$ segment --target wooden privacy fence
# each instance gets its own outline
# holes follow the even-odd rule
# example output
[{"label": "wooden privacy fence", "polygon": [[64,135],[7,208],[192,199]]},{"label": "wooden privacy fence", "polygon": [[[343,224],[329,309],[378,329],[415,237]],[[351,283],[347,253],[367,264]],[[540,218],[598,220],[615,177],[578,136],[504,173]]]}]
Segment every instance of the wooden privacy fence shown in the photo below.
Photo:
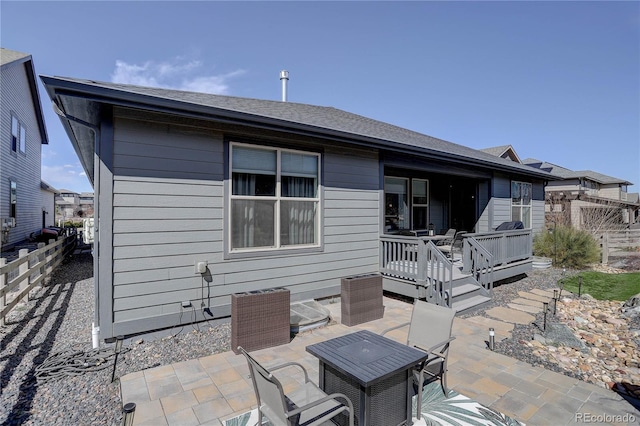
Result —
[{"label": "wooden privacy fence", "polygon": [[19,258],[7,264],[5,257],[0,259],[0,325],[4,326],[6,315],[22,300],[29,297],[30,291],[40,284],[45,285],[50,281],[50,275],[55,269],[74,248],[77,242],[77,234],[74,232],[66,236],[61,236],[56,240],[49,240],[49,244],[39,243],[37,249],[31,252],[26,249],[19,250]]},{"label": "wooden privacy fence", "polygon": [[608,263],[608,259],[614,252],[635,251],[640,250],[640,229],[628,229],[624,230],[615,230],[607,231],[600,235],[600,244],[602,255],[602,263],[604,264]]}]

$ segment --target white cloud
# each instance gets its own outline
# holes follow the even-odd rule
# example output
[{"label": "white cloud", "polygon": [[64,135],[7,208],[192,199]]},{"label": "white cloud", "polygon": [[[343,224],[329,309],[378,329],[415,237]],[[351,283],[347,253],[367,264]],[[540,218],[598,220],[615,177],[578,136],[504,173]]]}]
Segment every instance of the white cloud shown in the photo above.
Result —
[{"label": "white cloud", "polygon": [[80,167],[75,167],[74,169],[70,169],[65,165],[53,165],[51,166],[43,164],[41,168],[41,178],[53,187],[57,189],[66,189],[73,190],[80,192],[88,190],[84,188],[91,187],[85,173]]},{"label": "white cloud", "polygon": [[147,61],[141,64],[130,64],[121,60],[116,61],[115,69],[111,76],[111,81],[115,83],[183,90],[215,94],[229,94],[229,88],[228,81],[235,77],[243,74],[245,70],[237,70],[225,74],[213,75],[207,75],[201,62],[193,60],[189,61],[182,58],[177,58],[172,61],[164,62]]}]

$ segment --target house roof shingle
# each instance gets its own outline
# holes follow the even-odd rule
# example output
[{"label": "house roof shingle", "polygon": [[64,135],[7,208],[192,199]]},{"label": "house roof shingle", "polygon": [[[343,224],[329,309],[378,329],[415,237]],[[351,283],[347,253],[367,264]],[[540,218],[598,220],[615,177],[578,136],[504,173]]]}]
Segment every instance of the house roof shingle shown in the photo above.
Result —
[{"label": "house roof shingle", "polygon": [[0,66],[1,66],[21,60],[25,59],[25,60],[29,59],[30,55],[25,53],[20,52],[4,48],[0,48]]},{"label": "house roof shingle", "polygon": [[574,171],[557,165],[532,158],[523,159],[523,164],[544,170],[549,170],[549,172],[564,179],[570,179],[587,178],[601,184],[615,184],[632,185],[632,183],[625,180],[609,176],[595,171],[589,170]]},{"label": "house roof shingle", "polygon": [[[312,134],[374,146],[411,151],[417,155],[425,154],[453,161],[474,163],[508,172],[515,172],[549,180],[548,173],[474,149],[335,108],[298,103],[235,97],[157,88],[128,85],[62,77],[41,76],[51,98],[69,114],[88,122],[98,123],[89,113],[93,108],[78,103],[90,98],[97,102],[112,103],[118,105],[139,105],[180,114],[198,114],[203,118],[241,121],[246,124],[267,126]],[[72,139],[79,134],[68,127],[67,131]],[[85,165],[85,169],[92,180],[92,168]],[[85,162],[92,161],[92,156],[86,155]],[[68,93],[73,95],[63,99]],[[86,114],[79,118],[76,114]],[[86,150],[91,148],[87,142]]]}]

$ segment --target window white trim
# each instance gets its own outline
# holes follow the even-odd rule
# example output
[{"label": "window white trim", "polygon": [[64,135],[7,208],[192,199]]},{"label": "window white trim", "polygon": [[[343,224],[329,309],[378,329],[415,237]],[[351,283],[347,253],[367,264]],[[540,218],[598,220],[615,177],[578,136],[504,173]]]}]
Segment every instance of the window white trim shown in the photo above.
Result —
[{"label": "window white trim", "polygon": [[15,115],[11,114],[11,131],[10,148],[12,152],[17,152],[18,150],[20,135],[20,123],[18,119]]},{"label": "window white trim", "polygon": [[18,147],[19,151],[23,154],[26,154],[26,130],[25,126],[21,123],[20,124],[20,133]]},{"label": "window white trim", "polygon": [[15,114],[11,113],[11,138],[10,143],[11,145],[10,150],[15,153],[19,152],[26,155],[26,128],[24,124],[18,118]]},{"label": "window white trim", "polygon": [[[410,179],[406,177],[393,176],[389,175],[384,175],[384,220],[385,232],[398,230],[409,229],[411,226],[410,187]],[[396,195],[397,199],[392,198]]]},{"label": "window white trim", "polygon": [[[411,183],[411,190],[412,194],[410,202],[411,208],[411,219],[412,229],[417,229],[415,213],[414,209],[419,208],[426,209],[426,223],[425,230],[430,222],[429,202],[430,198],[430,188],[428,179],[420,178],[412,178]],[[415,203],[416,193],[416,182],[424,182],[426,191],[424,195],[426,199],[425,203]]]},{"label": "window white trim", "polygon": [[[321,153],[235,142],[229,142],[229,178],[227,192],[228,197],[227,208],[228,216],[225,220],[227,231],[226,235],[228,243],[227,245],[229,254],[244,253],[251,253],[278,252],[321,247],[322,235],[321,231],[322,219],[321,214],[322,210],[321,203]],[[240,200],[259,201],[272,201],[274,205],[273,229],[274,235],[274,246],[244,247],[234,247],[233,222],[234,201]],[[266,169],[258,170],[248,169],[246,165],[238,169],[233,169],[234,149],[241,147],[276,152],[275,183],[274,195],[252,195],[234,194],[234,173],[246,173],[257,172],[264,176],[272,176]],[[296,201],[314,203],[314,216],[315,228],[313,232],[314,244],[294,244],[286,245],[282,240],[282,229],[281,224],[283,203]],[[315,175],[309,172],[285,173],[284,176],[315,178],[315,197],[287,196],[282,194],[282,153],[292,153],[315,157],[317,165]]]},{"label": "window white trim", "polygon": [[17,221],[17,183],[15,179],[10,179],[9,198],[9,203],[10,217]]},{"label": "window white trim", "polygon": [[[526,229],[532,229],[532,224],[533,202],[532,184],[528,182],[512,181],[511,184],[511,213],[512,221],[521,221]],[[514,193],[516,188],[517,187],[519,194]],[[528,194],[528,203],[526,200],[525,194]]]}]

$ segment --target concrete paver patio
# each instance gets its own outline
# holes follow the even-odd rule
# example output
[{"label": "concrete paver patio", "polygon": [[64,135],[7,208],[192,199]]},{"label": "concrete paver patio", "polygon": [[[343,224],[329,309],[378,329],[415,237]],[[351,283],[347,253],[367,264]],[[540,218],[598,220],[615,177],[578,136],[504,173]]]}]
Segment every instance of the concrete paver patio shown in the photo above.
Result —
[{"label": "concrete paver patio", "polygon": [[[450,388],[479,402],[529,425],[562,425],[582,423],[613,424],[640,424],[640,412],[618,395],[612,391],[487,350],[488,328],[479,323],[456,317],[452,333],[457,337],[450,348],[448,382]],[[137,405],[134,421],[135,425],[224,425],[224,421],[256,407],[256,402],[245,358],[229,351],[202,358],[154,368],[126,375],[121,378],[122,403],[133,402]],[[384,318],[352,327],[340,325],[340,303],[327,304],[333,320],[330,325],[299,334],[292,339],[288,344],[252,352],[256,359],[267,367],[287,361],[298,361],[307,368],[311,379],[317,383],[318,375],[318,360],[304,350],[308,345],[362,329],[378,332],[409,320],[412,308],[408,303],[384,297]],[[290,369],[285,376],[278,375],[287,392],[300,385],[304,379],[297,369]],[[386,335],[391,338],[405,342],[407,329],[400,329]]]}]

